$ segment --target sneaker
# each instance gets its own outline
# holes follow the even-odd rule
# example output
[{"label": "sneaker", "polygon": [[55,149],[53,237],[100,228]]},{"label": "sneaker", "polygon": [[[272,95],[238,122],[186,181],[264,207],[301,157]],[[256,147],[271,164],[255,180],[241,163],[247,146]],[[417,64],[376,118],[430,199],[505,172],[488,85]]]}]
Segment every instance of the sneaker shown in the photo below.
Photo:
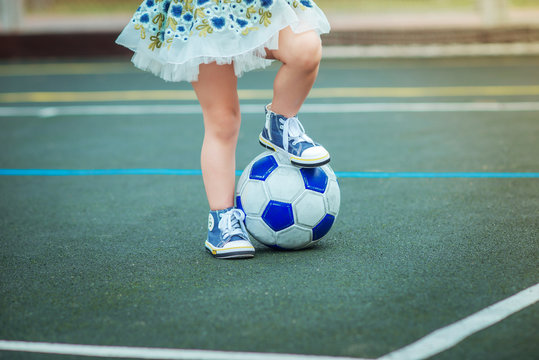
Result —
[{"label": "sneaker", "polygon": [[287,156],[291,163],[297,166],[306,167],[318,167],[330,162],[330,156],[327,150],[322,146],[314,142],[311,138],[306,135],[303,127],[297,117],[287,118],[286,117],[275,113],[268,109],[271,104],[266,107],[266,119],[265,126],[259,136],[259,140],[261,145],[269,149],[282,153]]},{"label": "sneaker", "polygon": [[239,258],[250,258],[254,256],[255,250],[249,239],[244,223],[245,215],[242,210],[234,208],[229,208],[224,210],[210,211],[208,222],[208,236],[205,245],[206,249],[211,252],[214,257],[222,259]]}]

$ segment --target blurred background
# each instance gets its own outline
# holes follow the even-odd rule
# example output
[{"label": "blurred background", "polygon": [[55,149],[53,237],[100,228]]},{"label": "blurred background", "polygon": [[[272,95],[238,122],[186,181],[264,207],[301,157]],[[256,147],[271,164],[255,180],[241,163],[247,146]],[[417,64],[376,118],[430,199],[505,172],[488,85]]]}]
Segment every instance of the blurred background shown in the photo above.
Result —
[{"label": "blurred background", "polygon": [[[437,44],[525,44],[528,52],[539,52],[539,0],[316,0],[317,4],[325,11],[332,25],[332,33],[324,37],[324,46],[355,46]],[[58,43],[49,37],[31,41],[30,36],[84,34],[102,38],[97,41],[105,46],[94,55],[116,55],[121,50],[108,46],[129,20],[142,0],[0,0],[0,35],[5,44],[0,53],[0,57],[25,56],[33,52],[36,56],[49,56],[43,47],[35,43],[46,42]],[[82,53],[75,42],[65,38],[67,48],[74,50],[72,55],[66,48],[59,53],[77,56],[92,56],[88,50]],[[21,35],[26,42],[21,42]]]}]

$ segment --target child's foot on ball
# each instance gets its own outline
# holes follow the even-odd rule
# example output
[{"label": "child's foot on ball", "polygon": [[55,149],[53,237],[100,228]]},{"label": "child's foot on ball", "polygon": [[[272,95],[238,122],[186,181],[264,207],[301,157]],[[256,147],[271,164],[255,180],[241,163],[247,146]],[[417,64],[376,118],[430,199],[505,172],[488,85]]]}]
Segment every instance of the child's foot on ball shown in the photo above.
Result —
[{"label": "child's foot on ball", "polygon": [[292,164],[303,167],[317,167],[325,164],[330,161],[330,156],[327,150],[322,146],[314,142],[311,138],[307,136],[303,127],[297,117],[288,118],[282,115],[277,114],[270,110],[271,104],[266,107],[266,119],[265,126],[259,136],[259,140],[261,145],[272,150],[285,154],[290,160]]},{"label": "child's foot on ball", "polygon": [[244,223],[245,215],[242,210],[234,208],[230,208],[223,210],[210,211],[208,222],[208,236],[205,245],[206,249],[210,251],[214,257],[222,259],[243,258],[250,258],[254,256],[255,250],[249,239]]}]

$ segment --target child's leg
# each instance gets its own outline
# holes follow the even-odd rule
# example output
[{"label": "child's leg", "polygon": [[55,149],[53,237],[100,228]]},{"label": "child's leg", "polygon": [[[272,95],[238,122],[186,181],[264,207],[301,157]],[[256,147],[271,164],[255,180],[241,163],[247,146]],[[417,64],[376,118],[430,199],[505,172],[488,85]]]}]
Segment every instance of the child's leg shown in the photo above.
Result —
[{"label": "child's leg", "polygon": [[302,125],[296,116],[309,93],[316,79],[321,59],[321,39],[315,31],[310,31],[298,34],[294,33],[289,26],[279,33],[279,49],[273,51],[266,49],[268,58],[272,58],[281,61],[282,65],[278,72],[274,82],[273,100],[271,106],[266,106],[266,121],[263,129],[259,136],[259,140],[262,146],[275,150],[287,156],[293,164],[304,167],[316,167],[330,162],[330,155],[325,148],[308,137]]},{"label": "child's leg", "polygon": [[278,59],[283,64],[278,72],[274,82],[274,93],[271,110],[279,114],[289,117],[295,116],[309,93],[317,77],[322,54],[322,49],[319,35],[314,31],[310,31],[297,34],[292,31],[290,26],[280,31],[279,38],[279,50],[267,50],[268,58]]},{"label": "child's leg", "polygon": [[250,258],[254,256],[255,249],[250,242],[244,224],[245,214],[240,210],[234,209],[235,169],[235,151],[241,121],[237,91],[237,79],[235,75],[233,65],[219,65],[214,63],[200,65],[199,80],[192,84],[202,108],[204,120],[205,132],[201,155],[201,163],[203,178],[210,209],[208,221],[208,236],[205,242],[206,249],[210,251],[214,257],[223,259],[234,258]]},{"label": "child's leg", "polygon": [[202,108],[203,112],[205,132],[201,155],[201,165],[204,183],[209,204],[211,210],[222,210],[233,206],[234,202],[235,176],[235,150],[241,122],[239,103],[237,92],[237,79],[235,75],[233,65],[219,65],[213,63],[200,65],[199,80],[192,84]]}]

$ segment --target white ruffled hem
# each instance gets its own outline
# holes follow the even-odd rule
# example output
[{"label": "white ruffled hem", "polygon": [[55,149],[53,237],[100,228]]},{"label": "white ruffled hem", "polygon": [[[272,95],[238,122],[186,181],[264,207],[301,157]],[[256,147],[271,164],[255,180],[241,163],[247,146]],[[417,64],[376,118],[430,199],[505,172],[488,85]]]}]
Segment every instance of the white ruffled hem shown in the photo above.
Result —
[{"label": "white ruffled hem", "polygon": [[150,72],[162,78],[167,81],[174,82],[186,81],[193,82],[198,80],[199,70],[199,65],[204,64],[217,63],[218,65],[233,64],[234,66],[235,75],[239,78],[245,73],[253,70],[265,68],[271,64],[273,60],[265,59],[266,53],[265,48],[272,50],[278,49],[278,32],[267,41],[261,45],[251,50],[236,55],[216,57],[214,56],[202,56],[196,57],[182,63],[176,63],[170,62],[164,63],[152,53],[145,50],[136,51],[131,60],[136,67],[142,70]]}]

